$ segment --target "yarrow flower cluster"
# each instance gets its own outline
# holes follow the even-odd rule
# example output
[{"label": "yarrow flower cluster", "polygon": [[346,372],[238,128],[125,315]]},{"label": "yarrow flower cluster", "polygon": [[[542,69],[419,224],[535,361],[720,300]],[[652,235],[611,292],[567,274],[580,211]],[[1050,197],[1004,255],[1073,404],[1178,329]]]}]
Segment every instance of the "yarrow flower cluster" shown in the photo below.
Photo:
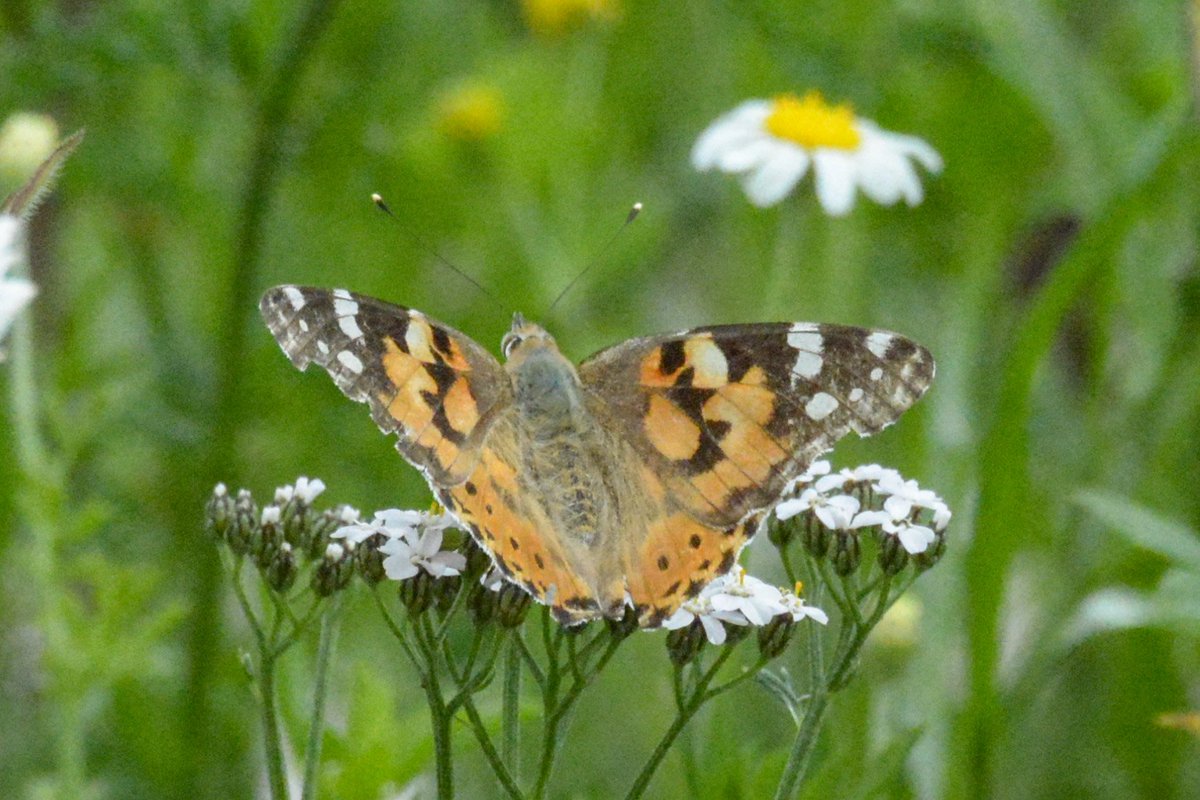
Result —
[{"label": "yarrow flower cluster", "polygon": [[376,512],[371,523],[357,522],[338,529],[331,536],[354,546],[377,536],[384,537],[377,545],[378,551],[385,556],[381,564],[388,579],[400,581],[414,577],[422,571],[435,578],[460,575],[466,568],[466,558],[461,552],[441,550],[445,530],[456,525],[454,519],[447,513],[438,514],[408,510],[389,509]]},{"label": "yarrow flower cluster", "polygon": [[0,214],[0,342],[4,339],[15,318],[29,303],[37,293],[37,288],[31,281],[18,277],[9,277],[9,272],[24,262],[24,226],[17,217],[9,214]]},{"label": "yarrow flower cluster", "polygon": [[[804,526],[805,545],[814,556],[823,557],[833,548],[835,565],[843,575],[858,565],[858,532],[876,531],[881,539],[880,559],[886,571],[894,574],[908,564],[908,557],[916,557],[919,566],[930,567],[940,556],[944,547],[944,534],[952,516],[949,508],[935,492],[921,489],[915,480],[905,480],[896,470],[873,464],[832,472],[829,462],[821,460],[814,463],[792,486],[794,496],[779,503],[773,512],[780,523],[799,517]],[[777,544],[790,533],[790,527],[778,526],[771,530]]]},{"label": "yarrow flower cluster", "polygon": [[685,602],[662,626],[669,630],[678,630],[698,623],[710,643],[720,645],[726,642],[728,635],[726,624],[741,627],[767,625],[777,618],[786,616],[789,621],[796,622],[808,618],[822,624],[828,624],[828,616],[821,609],[808,605],[795,593],[775,587],[749,574],[738,564],[731,571],[709,583],[697,596]]},{"label": "yarrow flower cluster", "polygon": [[890,206],[902,199],[911,207],[923,201],[922,187],[913,160],[934,174],[942,169],[942,159],[930,145],[918,137],[886,131],[869,120],[855,116],[849,105],[829,105],[818,91],[799,97],[788,93],[769,100],[748,100],[712,123],[697,140],[692,151],[692,163],[698,171],[716,170],[738,176],[751,203],[764,208],[782,202],[812,167],[817,198],[829,216],[844,216],[853,208],[857,188],[877,203]]}]

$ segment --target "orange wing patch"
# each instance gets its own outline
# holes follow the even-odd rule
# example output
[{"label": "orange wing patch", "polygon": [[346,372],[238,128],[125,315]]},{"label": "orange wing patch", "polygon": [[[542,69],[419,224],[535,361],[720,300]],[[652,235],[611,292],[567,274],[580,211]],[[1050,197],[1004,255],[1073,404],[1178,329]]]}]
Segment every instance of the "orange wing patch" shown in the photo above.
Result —
[{"label": "orange wing patch", "polygon": [[696,595],[711,581],[732,567],[742,546],[756,531],[761,515],[755,514],[730,528],[716,528],[697,521],[689,513],[678,511],[651,521],[647,529],[646,537],[633,551],[631,561],[626,567],[628,589],[642,627],[655,628],[675,612],[684,601]]},{"label": "orange wing patch", "polygon": [[491,554],[496,565],[508,579],[518,583],[542,603],[549,605],[556,619],[563,624],[571,624],[597,616],[598,605],[593,598],[593,592],[569,567],[563,550],[541,510],[525,500],[520,492],[516,470],[496,448],[484,447],[475,469],[462,484],[442,491],[443,502],[473,534],[479,544]]}]

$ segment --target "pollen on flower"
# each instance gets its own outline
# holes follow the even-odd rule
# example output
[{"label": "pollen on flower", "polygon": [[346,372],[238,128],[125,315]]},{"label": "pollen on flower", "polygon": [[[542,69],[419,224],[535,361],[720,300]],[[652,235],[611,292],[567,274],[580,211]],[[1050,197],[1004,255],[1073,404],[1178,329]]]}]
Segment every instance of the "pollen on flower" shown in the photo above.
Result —
[{"label": "pollen on flower", "polygon": [[856,125],[854,112],[849,104],[829,105],[818,91],[810,91],[800,98],[790,93],[778,96],[773,100],[770,112],[765,122],[766,129],[777,137],[795,142],[807,148],[826,147],[853,150],[860,144],[861,135]]}]

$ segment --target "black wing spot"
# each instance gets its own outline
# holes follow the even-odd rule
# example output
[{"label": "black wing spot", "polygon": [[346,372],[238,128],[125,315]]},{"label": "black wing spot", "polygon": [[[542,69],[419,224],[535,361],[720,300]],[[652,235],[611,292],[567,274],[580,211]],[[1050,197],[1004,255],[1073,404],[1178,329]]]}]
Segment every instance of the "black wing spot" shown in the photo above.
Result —
[{"label": "black wing spot", "polygon": [[541,554],[534,554],[534,560],[539,569],[545,569],[545,564]]},{"label": "black wing spot", "polygon": [[698,549],[702,543],[702,537],[698,534],[692,534],[689,540],[689,546],[694,549]]},{"label": "black wing spot", "polygon": [[665,598],[670,597],[676,594],[679,589],[681,585],[681,581],[676,581],[667,588],[662,596]]},{"label": "black wing spot", "polygon": [[660,555],[657,561],[657,565],[660,571],[666,571],[669,567],[670,563],[668,557],[665,555]]},{"label": "black wing spot", "polygon": [[520,550],[520,545],[518,540],[511,536],[509,541],[511,546],[513,550]]},{"label": "black wing spot", "polygon": [[683,344],[683,340],[674,340],[664,343],[660,348],[660,361],[659,368],[661,373],[665,375],[673,374],[681,368],[685,362],[685,357]]}]

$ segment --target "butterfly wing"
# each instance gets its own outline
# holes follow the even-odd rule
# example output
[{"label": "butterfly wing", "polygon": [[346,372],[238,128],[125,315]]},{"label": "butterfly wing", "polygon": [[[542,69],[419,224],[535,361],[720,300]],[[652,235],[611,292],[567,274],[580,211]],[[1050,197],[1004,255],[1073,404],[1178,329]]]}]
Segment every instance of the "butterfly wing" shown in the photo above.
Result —
[{"label": "butterfly wing", "polygon": [[596,614],[592,589],[570,570],[561,539],[521,474],[520,440],[509,380],[501,365],[475,341],[419,312],[346,291],[280,285],[266,293],[259,304],[267,325],[293,364],[303,370],[312,362],[326,369],[347,397],[367,404],[381,430],[398,435],[397,448],[406,459],[423,472],[438,500],[469,530],[503,573],[553,609],[560,622],[575,622]]},{"label": "butterfly wing", "polygon": [[784,323],[709,327],[663,336],[634,339],[595,354],[578,368],[596,414],[617,430],[642,461],[643,520],[630,526],[625,545],[626,579],[643,624],[656,625],[712,579],[730,569],[742,544],[753,535],[765,510],[774,505],[791,481],[849,430],[867,436],[891,424],[926,391],[934,375],[934,362],[927,349],[896,333],[829,324]]},{"label": "butterfly wing", "polygon": [[287,285],[268,290],[259,307],[269,329],[293,364],[303,370],[312,362],[326,369],[342,392],[355,401],[368,403],[373,418],[383,431],[398,435],[397,449],[411,463],[420,469],[434,487],[459,484],[476,468],[484,440],[496,413],[511,404],[511,391],[503,368],[486,350],[466,336],[420,312],[343,290],[329,290]]}]

